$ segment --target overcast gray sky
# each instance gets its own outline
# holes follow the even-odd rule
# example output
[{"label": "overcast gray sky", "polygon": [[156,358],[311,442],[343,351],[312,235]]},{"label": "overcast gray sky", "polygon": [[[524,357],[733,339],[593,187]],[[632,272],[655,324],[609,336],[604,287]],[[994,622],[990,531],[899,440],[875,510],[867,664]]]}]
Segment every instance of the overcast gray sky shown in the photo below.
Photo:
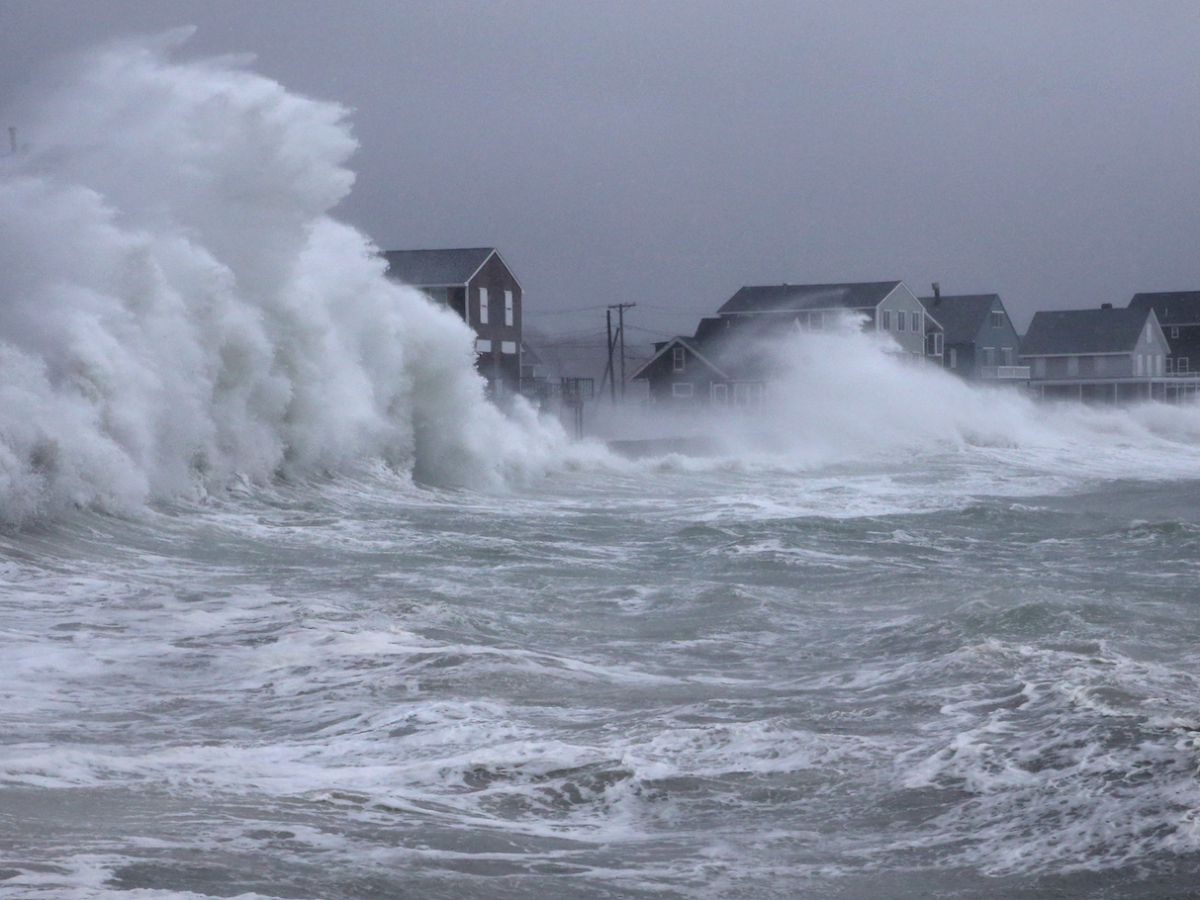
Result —
[{"label": "overcast gray sky", "polygon": [[1035,309],[1124,305],[1136,291],[1200,289],[1200,2],[890,2],[465,0],[317,2],[313,0],[0,0],[0,109],[55,55],[107,39],[191,24],[199,29],[183,54],[256,53],[255,69],[301,93],[348,104],[361,149],[353,162],[359,181],[336,215],[364,229],[383,248],[496,245],[525,287],[527,322],[553,332],[602,328],[605,303],[637,302],[627,321],[642,337],[690,332],[743,284],[902,280],[921,295],[936,279],[948,293],[999,292],[1022,329]]}]

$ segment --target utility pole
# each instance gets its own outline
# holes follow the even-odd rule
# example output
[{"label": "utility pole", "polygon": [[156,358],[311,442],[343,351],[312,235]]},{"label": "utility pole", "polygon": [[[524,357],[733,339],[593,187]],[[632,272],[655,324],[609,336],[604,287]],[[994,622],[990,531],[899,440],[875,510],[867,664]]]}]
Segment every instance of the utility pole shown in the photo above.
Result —
[{"label": "utility pole", "polygon": [[607,364],[601,384],[601,392],[606,378],[609,382],[611,398],[614,405],[616,401],[616,392],[614,366],[614,338],[612,328],[612,316],[611,311],[613,307],[609,307],[606,311],[607,339],[606,345],[607,353]]},{"label": "utility pole", "polygon": [[[624,399],[626,391],[625,349],[623,315],[625,309],[635,307],[637,303],[620,303],[608,306],[609,334],[609,370],[613,371],[613,338],[611,330],[611,310],[615,308],[618,312],[618,327],[617,336],[620,346],[620,360],[621,394]],[[612,395],[615,404],[615,378],[614,380]]]}]

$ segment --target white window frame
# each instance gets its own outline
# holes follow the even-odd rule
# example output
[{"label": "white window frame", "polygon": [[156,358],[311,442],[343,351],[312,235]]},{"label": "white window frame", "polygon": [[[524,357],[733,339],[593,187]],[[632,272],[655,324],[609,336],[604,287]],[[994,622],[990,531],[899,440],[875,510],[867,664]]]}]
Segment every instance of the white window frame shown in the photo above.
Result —
[{"label": "white window frame", "polygon": [[906,311],[900,309],[897,313],[897,326],[896,330],[899,332],[906,332],[907,320]]},{"label": "white window frame", "polygon": [[890,331],[892,326],[891,315],[891,310],[884,309],[880,311],[880,330]]},{"label": "white window frame", "polygon": [[1177,374],[1185,374],[1189,373],[1189,357],[1176,357],[1175,369]]},{"label": "white window frame", "polygon": [[694,384],[690,382],[676,382],[672,384],[672,396],[679,398],[692,398],[694,395]]},{"label": "white window frame", "polygon": [[501,353],[506,354],[516,354],[517,350],[516,342],[512,341],[501,341]]},{"label": "white window frame", "polygon": [[489,324],[489,310],[488,289],[481,287],[478,289],[479,303],[478,318],[479,324],[484,325]]},{"label": "white window frame", "polygon": [[728,384],[715,382],[710,385],[710,393],[711,399],[714,403],[725,404],[727,405],[729,401],[729,395]]},{"label": "white window frame", "polygon": [[505,326],[514,326],[514,295],[512,290],[504,290],[505,308]]},{"label": "white window frame", "polygon": [[1170,331],[1170,337],[1173,339],[1177,339],[1179,336],[1179,326],[1171,326]]},{"label": "white window frame", "polygon": [[475,348],[477,353],[490,353],[492,350],[492,344],[491,340],[485,339],[477,339],[475,342]]},{"label": "white window frame", "polygon": [[686,370],[686,349],[682,346],[677,345],[673,349],[673,371],[678,372],[682,372]]},{"label": "white window frame", "polygon": [[990,325],[994,328],[999,328],[1003,327],[1003,312],[993,310],[990,313]]}]

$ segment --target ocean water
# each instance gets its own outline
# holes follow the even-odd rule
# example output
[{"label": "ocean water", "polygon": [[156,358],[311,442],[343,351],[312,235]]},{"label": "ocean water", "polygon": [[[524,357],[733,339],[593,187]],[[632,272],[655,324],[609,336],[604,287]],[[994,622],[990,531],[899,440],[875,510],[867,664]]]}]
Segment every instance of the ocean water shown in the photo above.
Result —
[{"label": "ocean water", "polygon": [[[897,361],[856,329],[793,338],[778,349],[791,369],[759,416],[669,422],[670,430],[708,435],[712,454],[626,460],[518,404],[502,413],[483,399],[465,326],[384,278],[369,240],[330,214],[351,186],[352,137],[339,107],[295,96],[233,60],[188,60],[174,36],[103,48],[73,63],[37,101],[29,149],[0,168],[0,897],[567,898],[1193,897],[1200,868],[1200,616],[1200,409],[1149,404],[1124,410],[1038,404]],[[606,426],[641,435],[650,426],[633,413]]]}]

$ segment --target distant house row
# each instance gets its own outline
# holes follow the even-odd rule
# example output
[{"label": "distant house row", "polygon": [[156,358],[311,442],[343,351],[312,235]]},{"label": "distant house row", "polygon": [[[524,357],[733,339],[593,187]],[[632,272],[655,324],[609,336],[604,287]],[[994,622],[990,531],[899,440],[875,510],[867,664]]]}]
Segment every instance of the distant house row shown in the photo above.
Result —
[{"label": "distant house row", "polygon": [[860,319],[865,330],[890,334],[897,352],[935,363],[969,380],[1023,385],[1039,396],[1118,401],[1141,399],[1179,400],[1200,392],[1200,374],[1191,368],[1200,357],[1200,292],[1137,294],[1126,309],[1114,309],[1110,303],[1096,309],[1036,313],[1024,338],[1019,336],[998,294],[943,296],[935,283],[932,296],[919,298],[900,281],[887,282],[743,287],[718,309],[716,316],[702,319],[695,334],[656,343],[654,356],[632,376],[647,383],[652,402],[681,404],[752,405],[764,396],[774,368],[761,339],[799,331],[821,330],[848,314]]}]

